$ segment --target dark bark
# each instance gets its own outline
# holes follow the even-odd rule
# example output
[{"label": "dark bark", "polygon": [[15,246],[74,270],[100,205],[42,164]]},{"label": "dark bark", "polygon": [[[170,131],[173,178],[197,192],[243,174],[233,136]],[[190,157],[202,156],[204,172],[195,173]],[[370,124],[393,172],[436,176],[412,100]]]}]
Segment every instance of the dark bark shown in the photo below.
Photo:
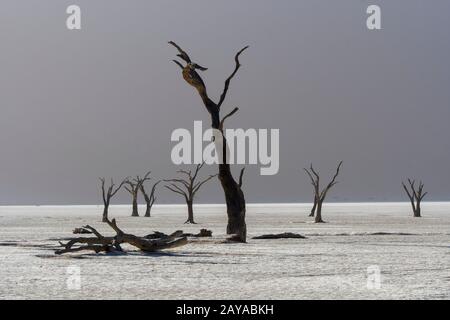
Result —
[{"label": "dark bark", "polygon": [[312,207],[310,212],[309,217],[314,217],[316,211],[317,205],[317,198],[318,197],[314,196],[314,200],[313,207]]},{"label": "dark bark", "polygon": [[132,180],[128,180],[125,182],[127,185],[125,188],[130,194],[132,197],[132,212],[131,216],[133,217],[137,217],[139,216],[138,207],[138,195],[142,185],[144,182],[150,179],[149,176],[151,172],[150,171],[145,174],[143,178],[139,177],[141,176],[135,176],[137,177]]},{"label": "dark bark", "polygon": [[341,161],[338,165],[335,174],[329,183],[320,191],[320,176],[314,168],[312,164],[311,164],[309,169],[304,168],[304,170],[309,177],[313,186],[314,196],[314,204],[311,210],[310,216],[314,216],[314,210],[315,212],[315,223],[323,223],[322,216],[322,206],[325,199],[329,191],[333,186],[337,184],[336,178],[339,174],[341,166],[343,162]]},{"label": "dark bark", "polygon": [[241,188],[242,186],[242,178],[239,184],[235,180],[231,172],[230,166],[227,162],[227,143],[223,131],[224,120],[236,112],[239,108],[236,108],[221,120],[220,114],[220,110],[228,91],[230,83],[240,67],[239,56],[248,46],[238,51],[235,57],[235,69],[225,81],[224,88],[218,103],[213,102],[209,97],[207,93],[205,83],[196,71],[196,69],[203,71],[207,69],[191,62],[189,55],[181,49],[178,45],[171,41],[169,43],[177,48],[179,52],[178,56],[186,62],[184,68],[181,63],[175,60],[176,64],[182,68],[182,74],[185,81],[197,90],[207,111],[209,112],[211,120],[211,127],[220,131],[222,135],[223,149],[223,161],[219,165],[219,179],[224,192],[228,218],[227,234],[234,234],[233,239],[242,242],[246,242],[246,226],[245,219],[246,207],[245,198]]},{"label": "dark bark", "polygon": [[315,218],[315,223],[323,223],[324,221],[322,219],[322,201],[319,200],[317,204],[317,206]]},{"label": "dark bark", "polygon": [[291,239],[289,238],[296,239],[305,239],[306,237],[302,235],[294,233],[288,232],[284,232],[286,233],[276,234],[269,234],[258,236],[253,237],[252,239]]},{"label": "dark bark", "polygon": [[148,202],[146,202],[146,211],[144,215],[144,217],[151,217],[151,212],[152,204]]},{"label": "dark bark", "polygon": [[184,223],[188,223],[195,224],[194,218],[193,207],[193,203],[192,201],[188,201],[187,203],[188,211],[188,218],[186,222]]},{"label": "dark bark", "polygon": [[136,217],[138,217],[139,216],[138,209],[137,197],[137,193],[132,196],[132,212],[131,216]]},{"label": "dark bark", "polygon": [[154,183],[150,192],[151,193],[148,193],[146,192],[144,184],[141,184],[141,185],[140,189],[144,197],[146,204],[146,211],[144,217],[151,217],[151,210],[156,200],[156,198],[155,193],[157,185],[162,181],[156,181],[158,182]]},{"label": "dark bark", "polygon": [[402,185],[410,200],[411,206],[412,206],[413,214],[414,217],[421,217],[421,202],[423,199],[427,194],[427,192],[423,192],[424,185],[420,180],[418,188],[416,190],[415,180],[412,180],[408,178],[409,190],[408,187],[404,184],[406,183],[402,182]]},{"label": "dark bark", "polygon": [[104,208],[102,218],[102,222],[106,222],[108,220],[109,204],[104,204]]},{"label": "dark bark", "polygon": [[96,237],[84,237],[72,238],[66,244],[59,242],[63,249],[55,250],[55,254],[60,254],[85,250],[90,250],[97,253],[102,252],[108,252],[123,251],[120,244],[126,243],[136,247],[142,251],[147,252],[153,252],[165,249],[181,246],[187,244],[187,237],[180,237],[177,233],[167,236],[161,233],[162,236],[158,238],[152,238],[140,237],[130,234],[125,233],[118,227],[115,218],[111,221],[107,220],[106,223],[116,232],[116,236],[112,237],[105,237],[92,227],[88,225],[83,227],[83,228],[91,231]]},{"label": "dark bark", "polygon": [[110,203],[112,197],[121,189],[123,185],[127,182],[128,178],[125,179],[116,187],[112,179],[111,180],[110,184],[107,189],[105,185],[105,180],[104,178],[100,178],[101,183],[102,197],[104,205],[104,207],[102,217],[102,222],[107,222]]},{"label": "dark bark", "polygon": [[182,195],[186,202],[188,211],[188,217],[185,223],[190,223],[195,224],[194,217],[193,204],[194,198],[197,193],[204,184],[217,175],[212,175],[200,181],[197,181],[198,176],[199,172],[204,165],[204,163],[196,165],[195,171],[178,170],[178,173],[183,175],[183,177],[172,179],[164,180],[165,182],[169,182],[170,184],[164,186],[169,190],[180,195]]}]

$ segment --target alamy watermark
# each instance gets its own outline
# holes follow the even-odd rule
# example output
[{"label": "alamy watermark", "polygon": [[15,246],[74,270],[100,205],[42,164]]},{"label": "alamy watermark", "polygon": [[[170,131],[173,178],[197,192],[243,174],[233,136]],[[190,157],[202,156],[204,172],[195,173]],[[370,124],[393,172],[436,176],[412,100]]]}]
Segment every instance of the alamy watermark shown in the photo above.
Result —
[{"label": "alamy watermark", "polygon": [[67,277],[66,282],[66,286],[68,290],[81,290],[81,269],[79,266],[75,265],[71,265],[66,268],[66,273]]},{"label": "alamy watermark", "polygon": [[377,265],[372,265],[367,267],[367,284],[366,282],[367,289],[371,290],[376,289],[380,289],[381,287],[381,271],[379,266]]},{"label": "alamy watermark", "polygon": [[[172,147],[171,158],[173,163],[177,165],[184,164],[199,164],[203,162],[207,164],[220,164],[224,163],[235,164],[258,164],[261,166],[260,171],[260,175],[274,175],[278,173],[279,169],[279,129],[224,129],[223,136],[220,130],[210,128],[204,131],[202,121],[194,121],[193,135],[188,129],[180,128],[174,130],[171,135],[171,142],[178,142]],[[223,159],[223,148],[226,147],[226,160]],[[223,137],[226,141],[225,145]]]}]

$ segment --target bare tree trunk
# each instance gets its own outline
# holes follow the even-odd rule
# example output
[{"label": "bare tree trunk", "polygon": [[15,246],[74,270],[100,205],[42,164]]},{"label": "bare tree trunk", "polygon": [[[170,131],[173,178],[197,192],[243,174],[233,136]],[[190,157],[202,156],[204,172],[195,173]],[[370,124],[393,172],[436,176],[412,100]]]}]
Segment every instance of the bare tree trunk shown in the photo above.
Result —
[{"label": "bare tree trunk", "polygon": [[139,216],[138,210],[137,197],[137,196],[133,196],[132,203],[132,215],[130,216],[137,217]]},{"label": "bare tree trunk", "polygon": [[317,198],[315,195],[314,199],[314,203],[313,206],[309,215],[309,217],[314,217],[317,206]]},{"label": "bare tree trunk", "polygon": [[151,217],[151,209],[152,205],[151,204],[147,202],[146,207],[146,211],[144,217]]},{"label": "bare tree trunk", "polygon": [[227,210],[228,221],[227,226],[227,234],[234,234],[238,237],[234,239],[242,242],[246,242],[246,234],[247,234],[245,218],[246,210],[246,204],[244,195],[241,189],[241,185],[236,182],[231,172],[230,166],[227,162],[227,141],[220,125],[219,116],[219,112],[213,112],[211,115],[212,127],[218,130],[222,133],[223,153],[222,155],[223,163],[219,163],[219,180],[224,191]]},{"label": "bare tree trunk", "polygon": [[415,216],[416,210],[415,201],[414,203],[414,198],[412,198],[411,203],[412,208],[414,216]]},{"label": "bare tree trunk", "polygon": [[247,232],[245,219],[246,209],[246,204],[244,195],[241,189],[242,181],[242,175],[243,171],[241,171],[240,181],[238,185],[231,174],[230,165],[226,161],[226,154],[227,144],[224,134],[223,136],[223,155],[224,163],[219,164],[219,179],[225,194],[225,199],[227,207],[228,224],[227,225],[227,234],[233,234],[237,235],[238,239],[243,242],[246,242],[246,238]]},{"label": "bare tree trunk", "polygon": [[315,219],[315,223],[323,223],[322,216],[321,217],[322,205],[322,201],[318,200],[316,214]]},{"label": "bare tree trunk", "polygon": [[195,224],[194,218],[193,205],[193,201],[189,201],[187,202],[188,212],[188,218],[185,223],[188,223]]},{"label": "bare tree trunk", "polygon": [[421,212],[420,201],[418,201],[416,206],[416,210],[414,212],[414,217],[421,217]]},{"label": "bare tree trunk", "polygon": [[108,214],[109,204],[105,204],[104,207],[102,219],[102,222],[107,222],[108,220]]}]

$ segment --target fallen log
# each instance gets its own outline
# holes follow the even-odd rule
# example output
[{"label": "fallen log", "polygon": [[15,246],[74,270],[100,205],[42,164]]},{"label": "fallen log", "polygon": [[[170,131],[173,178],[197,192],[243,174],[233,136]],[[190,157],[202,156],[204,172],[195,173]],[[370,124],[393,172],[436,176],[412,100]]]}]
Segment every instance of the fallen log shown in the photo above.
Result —
[{"label": "fallen log", "polygon": [[112,237],[105,237],[94,228],[88,225],[82,228],[91,232],[96,237],[79,237],[70,239],[66,244],[59,242],[63,249],[55,250],[55,254],[60,254],[85,250],[93,251],[97,253],[102,252],[122,252],[121,244],[126,243],[135,247],[145,252],[153,252],[166,249],[178,247],[187,244],[187,237],[179,237],[180,232],[178,231],[169,236],[162,236],[162,233],[158,233],[159,238],[153,238],[139,237],[132,234],[128,234],[124,232],[118,227],[115,218],[111,221],[107,220],[106,223],[116,232],[116,236]]},{"label": "fallen log", "polygon": [[194,236],[197,237],[212,237],[212,231],[210,230],[205,229],[201,229],[199,233]]},{"label": "fallen log", "polygon": [[303,238],[301,239],[307,238],[304,236],[299,234],[288,232],[284,232],[286,233],[276,234],[269,234],[258,236],[253,237],[252,239],[278,239],[297,238]]},{"label": "fallen log", "polygon": [[183,233],[182,236],[193,237],[212,237],[212,231],[210,230],[205,229],[201,229],[199,233],[195,234],[189,233]]},{"label": "fallen log", "polygon": [[182,237],[185,235],[182,230],[178,230],[173,233],[169,235],[166,234],[162,232],[156,231],[155,231],[151,234],[144,236],[144,238],[149,239],[160,239],[172,237]]},{"label": "fallen log", "polygon": [[76,228],[72,231],[74,235],[75,234],[92,234],[92,231],[89,230],[83,227],[79,227],[81,228]]},{"label": "fallen log", "polygon": [[151,234],[146,235],[144,238],[149,239],[162,239],[172,237],[212,237],[212,231],[207,229],[201,229],[199,233],[195,234],[191,233],[185,233],[181,230],[178,230],[173,233],[169,235],[166,234],[161,232],[155,231]]}]

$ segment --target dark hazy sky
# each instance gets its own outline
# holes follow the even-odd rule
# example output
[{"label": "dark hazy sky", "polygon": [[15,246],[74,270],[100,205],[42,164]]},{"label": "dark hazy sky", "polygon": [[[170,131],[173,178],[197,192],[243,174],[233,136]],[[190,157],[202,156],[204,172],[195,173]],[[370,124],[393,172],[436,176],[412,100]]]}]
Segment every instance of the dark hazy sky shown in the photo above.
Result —
[{"label": "dark hazy sky", "polygon": [[[344,161],[340,183],[330,194],[330,201],[405,200],[400,184],[403,177],[412,176],[423,179],[430,194],[428,200],[450,200],[450,2],[446,0],[363,1],[359,0],[205,1],[117,1],[107,0],[85,1],[39,1],[3,0],[0,5],[0,204],[92,204],[100,202],[97,176],[118,177],[140,174],[151,168],[157,178],[171,177],[177,168],[170,161],[170,134],[174,128],[193,128],[193,120],[210,121],[196,92],[182,80],[179,68],[171,62],[176,51],[166,43],[171,39],[182,45],[196,62],[209,68],[203,75],[211,96],[217,100],[225,79],[232,70],[234,52],[246,44],[251,46],[241,58],[242,66],[232,85],[223,110],[239,106],[241,111],[226,123],[229,128],[280,128],[280,172],[274,176],[260,176],[258,166],[250,166],[244,179],[247,202],[290,202],[311,200],[311,186],[301,169],[312,161],[323,175],[330,175],[339,160]],[[66,30],[66,6],[77,3],[82,8],[82,31]],[[382,9],[382,31],[369,31],[366,27],[366,9],[369,4],[379,4]],[[199,196],[199,202],[223,203],[223,193],[215,180]],[[161,189],[160,203],[178,202],[180,198]],[[128,202],[128,195],[123,192],[115,202]],[[211,173],[217,170],[213,167],[205,171]]]}]

